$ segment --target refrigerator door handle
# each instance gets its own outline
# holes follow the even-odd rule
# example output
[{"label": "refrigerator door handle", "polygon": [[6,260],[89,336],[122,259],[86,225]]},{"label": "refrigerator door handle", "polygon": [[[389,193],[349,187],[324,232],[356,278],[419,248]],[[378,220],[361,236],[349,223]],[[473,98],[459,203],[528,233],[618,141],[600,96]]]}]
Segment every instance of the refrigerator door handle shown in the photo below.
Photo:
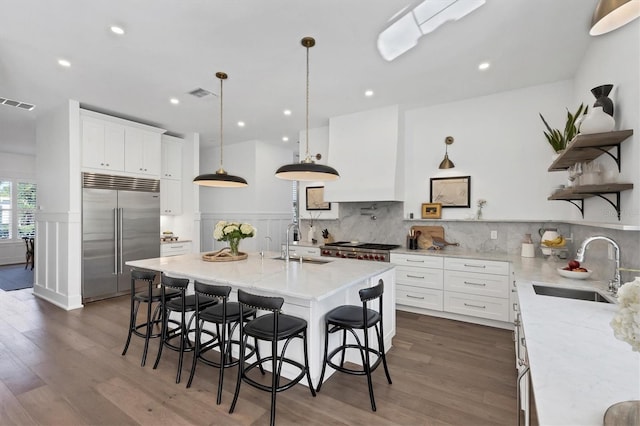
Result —
[{"label": "refrigerator door handle", "polygon": [[114,232],[114,267],[113,274],[116,275],[118,274],[118,246],[117,242],[118,226],[118,210],[117,208],[113,208],[114,226],[113,228]]},{"label": "refrigerator door handle", "polygon": [[118,243],[120,251],[119,260],[120,260],[119,273],[122,274],[123,272],[123,208],[119,208],[119,224],[118,228],[119,232],[118,239]]}]

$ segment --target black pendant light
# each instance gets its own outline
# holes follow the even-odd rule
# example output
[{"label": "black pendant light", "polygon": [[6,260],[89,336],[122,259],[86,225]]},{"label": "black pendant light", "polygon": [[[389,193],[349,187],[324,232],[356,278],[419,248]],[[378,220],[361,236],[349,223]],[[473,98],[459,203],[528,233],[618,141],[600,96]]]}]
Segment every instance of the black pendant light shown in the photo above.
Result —
[{"label": "black pendant light", "polygon": [[309,48],[315,46],[315,40],[311,37],[305,37],[301,40],[301,44],[306,48],[307,55],[306,56],[306,154],[304,160],[299,163],[288,164],[281,167],[276,171],[275,176],[282,179],[296,181],[329,181],[339,179],[339,173],[333,168],[327,165],[315,164],[309,153]]},{"label": "black pendant light", "polygon": [[216,77],[220,79],[220,168],[213,174],[203,174],[196,177],[193,181],[197,184],[202,186],[217,187],[225,187],[229,188],[238,187],[246,187],[248,184],[244,178],[228,174],[223,168],[223,87],[223,81],[229,77],[225,72],[217,72]]}]

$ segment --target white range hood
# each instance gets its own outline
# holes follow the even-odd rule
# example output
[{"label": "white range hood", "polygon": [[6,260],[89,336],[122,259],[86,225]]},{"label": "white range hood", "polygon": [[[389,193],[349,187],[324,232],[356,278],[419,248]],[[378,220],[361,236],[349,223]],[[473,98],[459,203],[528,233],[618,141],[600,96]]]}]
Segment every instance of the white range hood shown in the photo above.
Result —
[{"label": "white range hood", "polygon": [[331,118],[329,124],[329,134],[328,163],[340,173],[340,180],[325,183],[325,200],[333,202],[385,201],[403,201],[403,153],[400,135],[401,131],[399,110],[398,105]]}]

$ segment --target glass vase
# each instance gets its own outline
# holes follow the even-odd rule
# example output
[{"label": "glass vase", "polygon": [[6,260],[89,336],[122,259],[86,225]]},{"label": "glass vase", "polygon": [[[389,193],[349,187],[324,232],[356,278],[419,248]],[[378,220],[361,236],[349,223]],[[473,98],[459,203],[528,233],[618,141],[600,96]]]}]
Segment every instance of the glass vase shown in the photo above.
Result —
[{"label": "glass vase", "polygon": [[239,248],[240,238],[233,238],[229,240],[230,254],[233,256],[238,256],[239,254]]},{"label": "glass vase", "polygon": [[476,220],[482,220],[482,210],[483,209],[479,208],[477,210],[476,216]]}]

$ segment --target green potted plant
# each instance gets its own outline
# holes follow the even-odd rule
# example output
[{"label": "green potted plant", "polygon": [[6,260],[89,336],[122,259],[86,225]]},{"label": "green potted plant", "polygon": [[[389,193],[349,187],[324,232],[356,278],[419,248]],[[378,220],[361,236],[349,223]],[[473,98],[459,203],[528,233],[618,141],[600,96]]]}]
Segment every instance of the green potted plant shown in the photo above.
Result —
[{"label": "green potted plant", "polygon": [[579,122],[582,120],[577,120],[587,113],[588,107],[587,105],[586,108],[582,102],[575,114],[571,114],[567,108],[567,118],[564,131],[561,132],[560,130],[551,128],[543,116],[539,114],[548,132],[544,132],[544,134],[552,148],[557,153],[565,149],[568,143],[575,137],[579,130]]}]

